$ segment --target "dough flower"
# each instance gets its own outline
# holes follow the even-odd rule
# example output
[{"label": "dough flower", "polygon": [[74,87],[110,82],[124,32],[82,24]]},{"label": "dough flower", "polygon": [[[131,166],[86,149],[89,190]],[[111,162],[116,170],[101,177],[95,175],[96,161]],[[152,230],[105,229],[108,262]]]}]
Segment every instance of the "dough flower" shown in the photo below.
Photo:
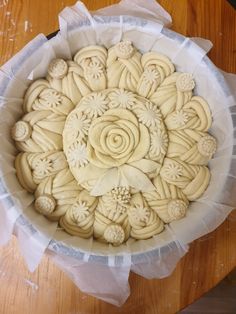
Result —
[{"label": "dough flower", "polygon": [[147,129],[143,124],[139,124],[134,114],[127,110],[123,109],[110,109],[103,116],[94,120],[93,121],[89,130],[88,139],[88,159],[95,165],[102,168],[108,168],[121,165],[130,161],[135,161],[144,157],[149,149],[149,134]]}]

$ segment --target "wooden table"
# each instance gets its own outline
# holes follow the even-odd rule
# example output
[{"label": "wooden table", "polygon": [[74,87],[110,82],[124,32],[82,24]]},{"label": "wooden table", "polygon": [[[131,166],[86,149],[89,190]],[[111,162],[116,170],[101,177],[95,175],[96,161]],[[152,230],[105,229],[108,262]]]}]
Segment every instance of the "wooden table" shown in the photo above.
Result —
[{"label": "wooden table", "polygon": [[[135,274],[130,275],[131,295],[122,308],[118,308],[81,293],[77,287],[46,257],[34,274],[29,273],[18,251],[16,242],[14,238],[7,247],[0,249],[0,314],[84,314],[101,313],[170,314],[175,313],[188,305],[214,286],[236,266],[236,215],[234,211],[225,222],[214,232],[198,240],[191,244],[189,253],[181,260],[173,274],[168,278],[160,280],[147,280]],[[209,39],[213,42],[214,46],[209,55],[215,64],[224,70],[230,72],[236,72],[236,43],[235,39],[236,21],[236,11],[224,0],[160,0],[160,4],[173,16],[173,30],[189,36],[201,36]],[[39,33],[49,34],[59,28],[57,16],[63,7],[73,4],[75,0],[0,0],[0,65],[6,61],[18,51],[30,40]],[[90,0],[84,1],[88,8],[93,10],[117,2],[112,0]]]}]

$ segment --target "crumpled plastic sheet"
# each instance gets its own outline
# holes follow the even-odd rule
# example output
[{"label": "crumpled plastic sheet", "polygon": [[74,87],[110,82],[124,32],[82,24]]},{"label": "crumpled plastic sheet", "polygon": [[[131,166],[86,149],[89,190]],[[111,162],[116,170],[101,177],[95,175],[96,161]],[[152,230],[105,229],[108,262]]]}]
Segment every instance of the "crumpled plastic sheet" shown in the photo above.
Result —
[{"label": "crumpled plastic sheet", "polygon": [[[187,38],[166,28],[171,24],[171,17],[155,0],[123,0],[118,4],[90,13],[82,2],[77,2],[74,7],[64,9],[59,16],[60,32],[49,41],[42,33],[34,39],[0,69],[0,138],[1,142],[0,165],[0,245],[6,244],[13,233],[17,236],[21,252],[30,270],[35,270],[45,252],[63,269],[82,291],[115,305],[120,306],[125,302],[130,293],[128,281],[130,270],[147,278],[162,278],[171,274],[177,263],[188,250],[188,243],[210,232],[223,222],[236,205],[236,76],[223,72],[216,68],[206,56],[212,45],[210,41],[199,38]],[[25,91],[32,80],[45,76],[48,65],[53,58],[58,57],[70,59],[78,49],[93,44],[103,45],[108,48],[123,39],[130,39],[141,52],[152,50],[167,55],[176,66],[177,70],[193,73],[196,81],[196,92],[208,100],[214,118],[211,132],[218,140],[218,150],[210,164],[212,177],[209,187],[202,197],[191,205],[185,218],[170,223],[161,234],[145,241],[136,241],[129,239],[127,243],[117,248],[98,243],[92,239],[86,240],[70,236],[58,228],[57,224],[51,222],[33,210],[33,196],[24,191],[17,181],[14,166],[15,147],[10,137],[10,129],[14,123],[22,114],[21,104]]]}]

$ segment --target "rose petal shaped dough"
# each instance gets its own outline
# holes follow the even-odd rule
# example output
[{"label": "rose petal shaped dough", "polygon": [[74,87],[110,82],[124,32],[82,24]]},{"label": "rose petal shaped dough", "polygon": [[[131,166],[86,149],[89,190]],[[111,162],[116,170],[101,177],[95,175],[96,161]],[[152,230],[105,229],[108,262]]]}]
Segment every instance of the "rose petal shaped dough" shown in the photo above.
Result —
[{"label": "rose petal shaped dough", "polygon": [[104,114],[105,118],[107,116],[115,116],[119,118],[121,120],[127,120],[131,122],[138,127],[139,125],[138,121],[136,117],[133,113],[128,110],[124,109],[108,109]]},{"label": "rose petal shaped dough", "polygon": [[128,160],[129,163],[136,161],[141,159],[148,153],[150,145],[150,138],[148,129],[142,124],[141,123],[139,127],[140,129],[140,140],[138,145],[134,151],[131,156]]}]

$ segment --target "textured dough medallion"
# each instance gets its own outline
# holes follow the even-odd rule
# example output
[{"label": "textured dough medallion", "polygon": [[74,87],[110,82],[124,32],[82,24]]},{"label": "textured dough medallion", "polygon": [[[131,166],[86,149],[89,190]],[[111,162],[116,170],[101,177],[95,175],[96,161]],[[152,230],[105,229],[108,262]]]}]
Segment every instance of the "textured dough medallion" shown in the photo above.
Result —
[{"label": "textured dough medallion", "polygon": [[189,202],[197,199],[205,192],[210,180],[210,172],[207,166],[208,162],[217,151],[217,140],[208,133],[212,120],[210,109],[206,101],[202,97],[192,94],[196,83],[192,74],[176,72],[173,64],[168,57],[153,51],[141,54],[135,46],[127,39],[107,49],[97,45],[90,46],[80,49],[72,60],[54,59],[49,63],[47,78],[34,81],[26,91],[23,106],[24,116],[12,127],[11,134],[20,153],[16,156],[15,163],[16,172],[20,183],[27,191],[35,196],[34,208],[37,212],[58,223],[63,230],[72,235],[87,239],[92,237],[98,241],[118,246],[132,238],[138,240],[148,239],[161,233],[167,224],[182,218],[187,214]]}]

